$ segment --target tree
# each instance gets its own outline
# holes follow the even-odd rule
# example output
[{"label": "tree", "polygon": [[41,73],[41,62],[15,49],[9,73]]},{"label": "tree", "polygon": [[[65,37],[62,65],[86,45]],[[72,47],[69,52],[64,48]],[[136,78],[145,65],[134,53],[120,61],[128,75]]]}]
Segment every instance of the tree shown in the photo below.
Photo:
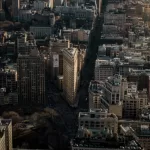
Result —
[{"label": "tree", "polygon": [[52,118],[56,117],[57,115],[58,117],[58,114],[54,109],[50,108],[46,108],[45,107],[44,112],[50,116]]},{"label": "tree", "polygon": [[13,125],[22,121],[23,119],[17,112],[11,111],[5,112],[7,111],[3,112],[2,117],[5,119],[12,119],[12,123]]}]

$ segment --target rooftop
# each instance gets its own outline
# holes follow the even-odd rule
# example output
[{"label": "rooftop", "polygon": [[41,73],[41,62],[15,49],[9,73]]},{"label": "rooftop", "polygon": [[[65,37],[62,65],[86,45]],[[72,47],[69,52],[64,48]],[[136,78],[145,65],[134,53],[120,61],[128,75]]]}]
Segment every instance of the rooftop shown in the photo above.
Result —
[{"label": "rooftop", "polygon": [[123,39],[123,36],[119,34],[114,34],[108,33],[110,34],[102,34],[101,39]]},{"label": "rooftop", "polygon": [[122,150],[120,149],[128,150],[126,149],[133,150],[142,150],[142,148],[137,142],[133,140],[129,141],[126,143],[125,144],[125,139],[123,137],[119,137],[117,140],[114,138],[102,139],[98,137],[94,137],[96,138],[76,138],[71,141],[71,146],[73,147],[77,147],[92,148],[109,148],[111,150],[111,149],[115,149]]},{"label": "rooftop", "polygon": [[17,64],[15,63],[10,63],[6,65],[5,68],[5,72],[8,72],[6,73],[11,72],[16,72],[17,70]]},{"label": "rooftop", "polygon": [[150,75],[150,69],[139,70],[131,69],[129,71],[131,75],[138,75],[143,74]]},{"label": "rooftop", "polygon": [[116,64],[110,60],[104,60],[103,58],[103,60],[99,57],[100,58],[96,59],[96,62],[95,67],[102,66],[111,65],[109,66],[114,66]]},{"label": "rooftop", "polygon": [[63,51],[64,53],[69,55],[70,57],[74,57],[75,53],[77,52],[77,48],[72,47],[70,48],[64,48]]},{"label": "rooftop", "polygon": [[99,81],[92,80],[90,83],[89,87],[89,91],[91,91],[95,93],[103,93],[103,91],[102,87],[104,83]]},{"label": "rooftop", "polygon": [[143,136],[141,137],[146,136],[150,137],[150,129],[149,125],[143,124],[140,125],[136,127],[138,128],[135,129],[130,126],[126,126],[120,125],[121,129],[124,133],[127,133],[131,135],[135,136],[135,135],[139,137],[141,136]]},{"label": "rooftop", "polygon": [[135,131],[138,137],[139,136],[146,136],[150,137],[150,129],[149,125],[142,125],[138,128],[137,129],[136,131]]},{"label": "rooftop", "polygon": [[150,122],[150,105],[148,103],[148,105],[144,107],[141,111],[141,113],[140,117],[142,121],[145,121]]},{"label": "rooftop", "polygon": [[79,114],[79,118],[82,119],[90,118],[93,119],[97,118],[98,120],[98,118],[101,119],[110,117],[111,118],[117,119],[117,116],[114,114],[110,113],[109,114],[107,109],[90,109],[90,111],[88,112],[80,112]]},{"label": "rooftop", "polygon": [[115,75],[112,77],[108,77],[108,81],[107,79],[108,83],[109,83],[114,86],[119,86],[121,83],[121,76],[119,75]]}]

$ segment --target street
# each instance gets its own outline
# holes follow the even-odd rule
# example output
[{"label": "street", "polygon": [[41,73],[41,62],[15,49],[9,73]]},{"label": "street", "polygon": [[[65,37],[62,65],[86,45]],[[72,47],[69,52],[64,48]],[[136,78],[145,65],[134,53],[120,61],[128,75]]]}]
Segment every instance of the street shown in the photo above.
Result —
[{"label": "street", "polygon": [[[68,131],[69,136],[75,136],[77,128],[78,128],[78,113],[81,111],[88,111],[88,89],[89,83],[93,78],[94,67],[95,63],[96,55],[97,54],[100,37],[102,26],[102,19],[98,17],[95,19],[94,28],[90,34],[88,48],[85,60],[85,62],[84,66],[82,70],[81,77],[81,83],[83,83],[80,87],[77,96],[78,105],[77,108],[74,108],[70,106],[69,105],[64,99],[61,94],[61,93],[57,88],[53,82],[49,80],[47,84],[48,86],[47,90],[48,104],[49,104],[48,107],[52,108],[58,112],[62,118],[62,119],[65,123],[65,125]],[[98,32],[99,34],[96,33]]]}]

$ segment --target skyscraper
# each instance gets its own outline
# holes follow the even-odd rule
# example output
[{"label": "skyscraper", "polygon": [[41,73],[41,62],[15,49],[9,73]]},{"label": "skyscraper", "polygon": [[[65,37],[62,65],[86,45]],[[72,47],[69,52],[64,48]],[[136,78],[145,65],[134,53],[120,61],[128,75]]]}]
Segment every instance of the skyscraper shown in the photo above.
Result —
[{"label": "skyscraper", "polygon": [[18,17],[18,15],[20,7],[20,0],[12,0],[12,16],[14,17]]},{"label": "skyscraper", "polygon": [[96,0],[98,13],[100,16],[101,10],[102,0]]},{"label": "skyscraper", "polygon": [[2,6],[3,2],[3,0],[0,0],[0,21],[4,21],[5,19],[5,11],[4,11]]},{"label": "skyscraper", "polygon": [[54,6],[61,6],[64,0],[54,0]]},{"label": "skyscraper", "polygon": [[46,104],[45,93],[45,67],[43,58],[41,58],[39,54],[37,49],[32,49],[29,55],[19,55],[18,58],[18,80],[18,96],[19,104],[22,105],[30,106],[37,105],[44,105]]},{"label": "skyscraper", "polygon": [[78,81],[78,49],[76,48],[65,48],[67,49],[63,49],[63,93],[66,100],[67,100],[70,105],[74,105],[75,104],[75,100],[77,91]]},{"label": "skyscraper", "polygon": [[2,9],[2,0],[0,0],[0,12]]},{"label": "skyscraper", "polygon": [[17,38],[17,48],[18,54],[27,54],[27,43],[26,45],[27,41],[27,33],[24,33],[20,34]]},{"label": "skyscraper", "polygon": [[48,0],[48,4],[50,8],[53,8],[54,2],[54,0]]}]

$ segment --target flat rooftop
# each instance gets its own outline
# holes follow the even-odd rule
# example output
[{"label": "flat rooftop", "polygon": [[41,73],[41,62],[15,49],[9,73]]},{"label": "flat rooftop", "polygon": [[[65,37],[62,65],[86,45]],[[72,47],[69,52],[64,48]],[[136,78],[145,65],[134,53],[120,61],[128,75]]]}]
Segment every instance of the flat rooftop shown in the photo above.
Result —
[{"label": "flat rooftop", "polygon": [[106,109],[90,109],[90,111],[88,112],[80,112],[79,114],[79,118],[82,119],[90,118],[93,119],[97,118],[98,120],[98,118],[101,119],[108,118],[108,117],[112,118],[117,119],[117,116],[114,114],[110,113],[109,114],[107,109]]},{"label": "flat rooftop", "polygon": [[90,148],[96,148],[115,149],[122,150],[120,149],[128,150],[126,149],[133,150],[142,150],[142,148],[137,142],[133,140],[129,141],[126,143],[125,144],[124,139],[125,138],[121,137],[116,140],[114,139],[104,139],[96,137],[97,138],[76,138],[71,141],[71,145],[72,147],[76,147],[79,148],[77,147]]},{"label": "flat rooftop", "polygon": [[103,91],[102,87],[104,83],[99,81],[92,80],[90,83],[89,88],[89,90],[95,93],[103,93]]},{"label": "flat rooftop", "polygon": [[121,83],[121,76],[120,75],[116,75],[112,77],[108,77],[108,82],[114,86],[119,86]]}]

